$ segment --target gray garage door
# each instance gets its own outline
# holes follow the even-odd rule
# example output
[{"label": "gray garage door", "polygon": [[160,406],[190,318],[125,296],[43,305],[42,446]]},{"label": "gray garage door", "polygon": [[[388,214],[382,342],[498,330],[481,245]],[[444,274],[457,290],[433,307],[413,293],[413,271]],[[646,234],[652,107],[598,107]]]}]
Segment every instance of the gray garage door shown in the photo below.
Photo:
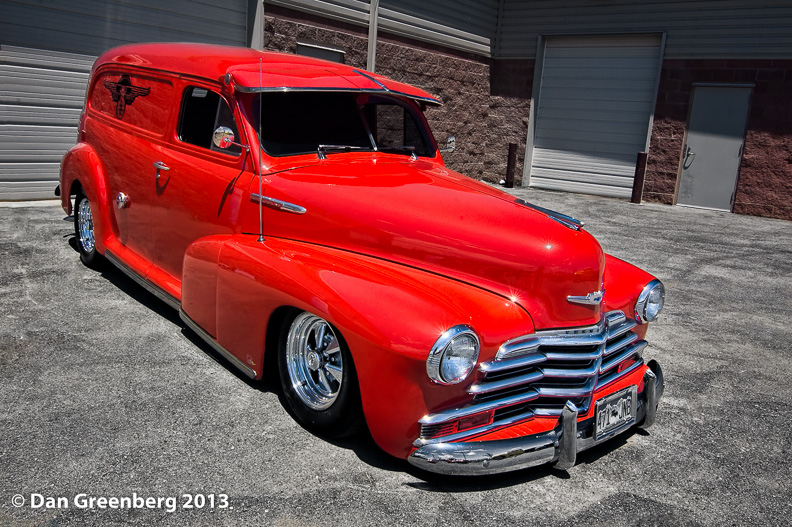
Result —
[{"label": "gray garage door", "polygon": [[546,41],[539,94],[530,170],[530,186],[619,197],[630,197],[637,153],[646,149],[651,115],[654,109],[661,51],[661,36],[616,36],[612,37],[551,37]]},{"label": "gray garage door", "polygon": [[24,1],[14,2],[0,0],[0,144],[0,200],[52,198],[57,181],[60,158],[76,141],[78,119],[90,68],[95,58],[106,49],[126,43],[152,41],[182,41],[245,45],[247,37],[247,0],[229,0],[224,2],[133,0],[92,1],[66,0],[55,2]]}]

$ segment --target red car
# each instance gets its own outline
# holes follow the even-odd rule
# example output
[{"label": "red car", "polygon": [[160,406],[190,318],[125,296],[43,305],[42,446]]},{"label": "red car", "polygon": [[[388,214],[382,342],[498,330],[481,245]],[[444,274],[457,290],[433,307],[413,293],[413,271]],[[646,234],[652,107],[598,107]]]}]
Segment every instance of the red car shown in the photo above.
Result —
[{"label": "red car", "polygon": [[633,427],[652,425],[664,383],[659,365],[642,359],[647,327],[663,307],[663,284],[642,270],[606,254],[576,219],[539,207],[447,169],[422,111],[441,102],[418,88],[348,66],[292,55],[194,44],[147,44],[118,47],[103,54],[93,66],[77,144],[62,160],[59,190],[64,210],[73,214],[81,260],[92,268],[109,261],[177,310],[186,324],[250,378],[259,379],[269,370],[279,375],[288,404],[301,423],[323,434],[346,435],[366,425],[380,448],[425,470],[453,474],[491,474],[549,462],[565,470],[575,463],[576,453]]}]

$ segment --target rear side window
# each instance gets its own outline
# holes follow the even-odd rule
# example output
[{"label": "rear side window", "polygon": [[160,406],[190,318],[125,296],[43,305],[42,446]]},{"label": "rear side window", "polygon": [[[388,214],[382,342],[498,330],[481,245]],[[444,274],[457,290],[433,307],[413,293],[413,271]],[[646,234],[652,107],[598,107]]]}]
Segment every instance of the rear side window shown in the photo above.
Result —
[{"label": "rear side window", "polygon": [[225,149],[217,148],[213,142],[213,133],[218,127],[223,126],[231,129],[234,135],[234,141],[239,142],[238,130],[231,109],[224,99],[216,92],[202,87],[192,86],[185,89],[181,110],[178,129],[178,137],[183,142],[226,154],[236,155],[241,152],[240,146],[232,145]]},{"label": "rear side window", "polygon": [[146,75],[139,75],[132,72],[103,72],[95,82],[88,102],[89,108],[125,124],[162,135],[165,131],[172,102],[173,87],[169,80]]}]

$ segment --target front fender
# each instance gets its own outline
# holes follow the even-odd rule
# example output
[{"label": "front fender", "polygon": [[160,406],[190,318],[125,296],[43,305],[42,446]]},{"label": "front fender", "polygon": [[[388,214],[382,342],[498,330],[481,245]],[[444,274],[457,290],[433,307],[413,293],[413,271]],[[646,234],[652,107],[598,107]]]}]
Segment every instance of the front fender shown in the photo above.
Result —
[{"label": "front fender", "polygon": [[67,152],[61,161],[60,174],[60,180],[61,198],[63,210],[68,214],[72,214],[71,196],[75,194],[75,184],[79,183],[83,192],[90,201],[98,210],[93,211],[96,249],[102,255],[113,233],[114,221],[109,209],[110,200],[107,179],[103,163],[92,147],[85,143],[78,143]]},{"label": "front fender", "polygon": [[[262,376],[265,353],[278,353],[265,348],[268,322],[277,308],[288,306],[311,312],[325,318],[339,330],[348,344],[357,370],[364,413],[372,436],[386,452],[406,458],[418,433],[418,420],[428,413],[470,401],[465,389],[474,381],[475,374],[459,385],[441,386],[430,381],[426,372],[426,359],[429,351],[442,332],[457,324],[468,324],[476,330],[482,343],[481,361],[491,359],[503,342],[515,336],[533,332],[531,317],[513,301],[447,278],[404,266],[358,254],[290,240],[270,238],[259,244],[254,236],[237,236],[215,237],[188,251],[183,286],[184,309],[192,318],[200,287],[209,295],[206,280],[212,274],[208,267],[187,262],[201,252],[209,262],[216,257],[216,337],[219,343]],[[191,269],[201,270],[203,285],[189,276]]]},{"label": "front fender", "polygon": [[[629,317],[635,318],[635,305],[638,297],[645,285],[652,281],[655,277],[639,268],[627,262],[606,254],[605,259],[605,269],[603,283],[605,292],[603,300],[603,311],[621,310]],[[644,324],[639,326],[634,330],[643,339],[648,326]]]}]

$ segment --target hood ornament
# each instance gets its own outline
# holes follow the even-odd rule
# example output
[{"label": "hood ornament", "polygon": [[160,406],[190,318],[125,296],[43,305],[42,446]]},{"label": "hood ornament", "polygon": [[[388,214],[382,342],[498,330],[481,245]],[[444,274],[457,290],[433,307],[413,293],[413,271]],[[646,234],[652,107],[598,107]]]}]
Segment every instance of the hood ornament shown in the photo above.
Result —
[{"label": "hood ornament", "polygon": [[574,304],[587,305],[599,305],[602,301],[604,294],[604,289],[587,294],[588,295],[583,296],[575,296],[573,295],[567,296],[567,301]]}]

